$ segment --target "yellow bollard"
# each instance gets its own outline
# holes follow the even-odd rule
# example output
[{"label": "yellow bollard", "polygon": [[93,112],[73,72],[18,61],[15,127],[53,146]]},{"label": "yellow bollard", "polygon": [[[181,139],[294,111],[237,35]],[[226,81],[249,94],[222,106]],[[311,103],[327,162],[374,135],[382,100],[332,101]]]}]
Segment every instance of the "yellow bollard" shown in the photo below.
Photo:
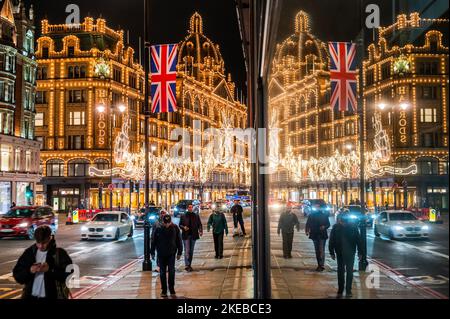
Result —
[{"label": "yellow bollard", "polygon": [[75,224],[79,223],[79,219],[78,210],[74,210],[72,213],[72,222]]},{"label": "yellow bollard", "polygon": [[436,210],[430,207],[429,212],[429,221],[431,222],[435,222],[437,221]]}]

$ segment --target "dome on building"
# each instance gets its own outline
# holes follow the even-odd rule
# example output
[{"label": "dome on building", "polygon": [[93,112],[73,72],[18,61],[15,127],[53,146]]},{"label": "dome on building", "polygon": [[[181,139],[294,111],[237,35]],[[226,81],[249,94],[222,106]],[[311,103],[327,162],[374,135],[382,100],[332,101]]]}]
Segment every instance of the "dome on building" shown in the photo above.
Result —
[{"label": "dome on building", "polygon": [[319,40],[311,33],[310,18],[308,14],[303,11],[299,11],[295,17],[294,34],[285,39],[282,43],[277,45],[272,68],[273,76],[277,78],[282,76],[281,83],[288,84],[300,80],[304,77],[318,70],[328,70],[328,53],[326,44]]},{"label": "dome on building", "polygon": [[196,12],[191,16],[189,27],[188,34],[184,40],[179,44],[178,67],[178,71],[184,71],[188,74],[195,77],[199,80],[204,80],[205,77],[212,77],[210,76],[224,78],[225,76],[225,72],[224,61],[220,52],[219,45],[215,44],[207,37],[203,34],[203,20],[200,14]]}]

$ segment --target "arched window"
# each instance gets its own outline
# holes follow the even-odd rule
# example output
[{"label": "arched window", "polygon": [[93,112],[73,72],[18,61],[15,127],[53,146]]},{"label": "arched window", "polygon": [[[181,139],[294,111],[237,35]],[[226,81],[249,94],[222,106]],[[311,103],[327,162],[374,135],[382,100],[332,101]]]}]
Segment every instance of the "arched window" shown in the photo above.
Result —
[{"label": "arched window", "polygon": [[46,176],[49,177],[60,177],[64,176],[64,161],[60,160],[49,160],[46,164]]},{"label": "arched window", "polygon": [[209,116],[209,107],[208,103],[205,103],[203,106],[203,115],[205,116]]},{"label": "arched window", "polygon": [[99,170],[106,170],[110,168],[109,161],[105,159],[96,159],[95,162],[95,168],[97,168]]},{"label": "arched window", "polygon": [[418,159],[417,158],[418,173],[421,175],[437,175],[439,172],[438,160],[436,158],[428,157],[422,157]]},{"label": "arched window", "polygon": [[194,107],[193,111],[197,113],[201,114],[200,106],[200,102],[197,98],[194,103]]},{"label": "arched window", "polygon": [[68,165],[68,176],[73,177],[83,177],[88,175],[89,165],[89,161],[81,159],[76,159],[74,160],[69,162]]},{"label": "arched window", "polygon": [[185,109],[189,109],[190,111],[191,107],[191,103],[190,99],[188,95],[187,94],[184,98],[184,100],[183,105]]},{"label": "arched window", "polygon": [[395,162],[395,166],[399,168],[406,168],[410,166],[411,164],[411,159],[408,157],[406,157],[402,156],[404,157],[399,157]]}]

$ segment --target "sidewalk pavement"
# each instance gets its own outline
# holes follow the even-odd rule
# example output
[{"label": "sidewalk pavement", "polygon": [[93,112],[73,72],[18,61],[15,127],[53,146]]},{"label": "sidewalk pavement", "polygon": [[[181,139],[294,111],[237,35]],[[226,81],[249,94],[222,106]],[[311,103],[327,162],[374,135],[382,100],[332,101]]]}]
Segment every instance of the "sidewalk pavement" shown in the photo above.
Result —
[{"label": "sidewalk pavement", "polygon": [[[190,273],[184,271],[183,257],[176,265],[176,290],[178,299],[253,299],[253,279],[251,241],[251,237],[231,237],[232,223],[230,216],[227,216],[230,229],[230,235],[224,239],[224,259],[218,260],[214,258],[214,252],[212,234],[205,232],[203,238],[197,242],[194,258],[192,265],[194,271]],[[314,270],[317,266],[313,244],[305,235],[302,228],[301,232],[295,234],[294,240],[293,259],[283,259],[281,238],[276,233],[278,216],[274,214],[271,218],[271,235],[272,299],[328,299],[336,297],[337,287],[337,266],[335,261],[331,260],[327,253],[326,271],[319,273]],[[160,294],[159,274],[155,272],[142,272],[142,257],[118,270],[101,283],[77,293],[75,298],[90,299],[158,299]],[[370,289],[366,283],[370,283],[373,274],[355,272],[353,294],[353,299],[414,299],[437,298],[432,293],[423,288],[414,285],[376,261],[369,261],[373,268],[376,264],[380,270],[378,288]],[[248,218],[246,222],[247,234],[251,234],[250,229],[250,222]]]}]

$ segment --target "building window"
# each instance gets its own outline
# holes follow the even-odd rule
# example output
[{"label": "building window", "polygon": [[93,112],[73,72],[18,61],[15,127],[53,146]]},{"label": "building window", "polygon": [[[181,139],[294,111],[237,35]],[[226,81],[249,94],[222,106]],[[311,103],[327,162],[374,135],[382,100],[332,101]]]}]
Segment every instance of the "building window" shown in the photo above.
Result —
[{"label": "building window", "polygon": [[47,104],[47,92],[45,91],[37,91],[35,97],[35,103],[38,104]]},{"label": "building window", "polygon": [[421,108],[420,111],[420,119],[421,123],[436,123],[437,121],[437,109],[435,108]]},{"label": "building window", "polygon": [[84,136],[69,136],[68,139],[68,149],[71,150],[79,150],[84,149]]},{"label": "building window", "polygon": [[70,90],[69,93],[69,103],[85,103],[86,101],[86,91],[82,90]]},{"label": "building window", "polygon": [[439,134],[436,132],[432,132],[434,133],[422,133],[421,136],[421,146],[424,147],[439,147],[440,143],[439,142]]},{"label": "building window", "polygon": [[99,170],[106,170],[110,168],[109,161],[105,159],[97,159],[95,162],[95,167]]},{"label": "building window", "polygon": [[44,113],[37,113],[35,119],[35,125],[36,127],[40,127],[44,126]]},{"label": "building window", "polygon": [[436,99],[437,97],[437,87],[433,86],[423,86],[421,92],[421,98],[424,99]]},{"label": "building window", "polygon": [[68,49],[68,57],[74,57],[75,55],[75,47],[73,46],[69,46]]},{"label": "building window", "polygon": [[68,163],[68,176],[73,177],[83,177],[88,175],[89,169],[89,162],[85,160],[75,160]]},{"label": "building window", "polygon": [[422,158],[417,160],[419,174],[424,175],[436,175],[439,173],[438,168],[438,160],[433,158]]},{"label": "building window", "polygon": [[77,111],[73,112],[70,112],[69,115],[69,125],[74,126],[85,125],[85,112],[83,111]]},{"label": "building window", "polygon": [[384,63],[386,64],[383,64],[381,68],[382,74],[382,80],[389,78],[391,75],[391,68],[389,63]]},{"label": "building window", "polygon": [[44,148],[44,138],[42,137],[36,137],[36,141],[40,142],[40,150],[43,150]]},{"label": "building window", "polygon": [[374,84],[374,72],[375,71],[371,70],[367,72],[366,77],[366,85],[369,85],[367,86]]},{"label": "building window", "polygon": [[12,167],[11,166],[11,162],[13,154],[13,151],[11,146],[7,145],[2,145],[1,148],[1,171],[6,172],[7,172],[11,171]]},{"label": "building window", "polygon": [[47,47],[43,47],[42,50],[42,58],[44,59],[48,59],[49,57],[49,48]]},{"label": "building window", "polygon": [[68,69],[68,78],[73,79],[82,78],[86,78],[86,67],[84,66],[69,66]]},{"label": "building window", "polygon": [[47,162],[46,167],[46,176],[49,177],[60,177],[64,176],[64,162],[61,160],[51,160]]},{"label": "building window", "polygon": [[113,67],[113,80],[117,82],[122,82],[122,72],[119,68],[115,67],[114,69]]},{"label": "building window", "polygon": [[137,88],[137,82],[136,75],[132,74],[130,74],[129,77],[129,86],[135,89]]},{"label": "building window", "polygon": [[40,80],[46,80],[48,78],[48,74],[47,72],[48,68],[46,66],[42,66],[37,68],[37,79]]},{"label": "building window", "polygon": [[419,74],[422,75],[437,75],[438,73],[438,63],[436,62],[423,62],[419,63]]}]

